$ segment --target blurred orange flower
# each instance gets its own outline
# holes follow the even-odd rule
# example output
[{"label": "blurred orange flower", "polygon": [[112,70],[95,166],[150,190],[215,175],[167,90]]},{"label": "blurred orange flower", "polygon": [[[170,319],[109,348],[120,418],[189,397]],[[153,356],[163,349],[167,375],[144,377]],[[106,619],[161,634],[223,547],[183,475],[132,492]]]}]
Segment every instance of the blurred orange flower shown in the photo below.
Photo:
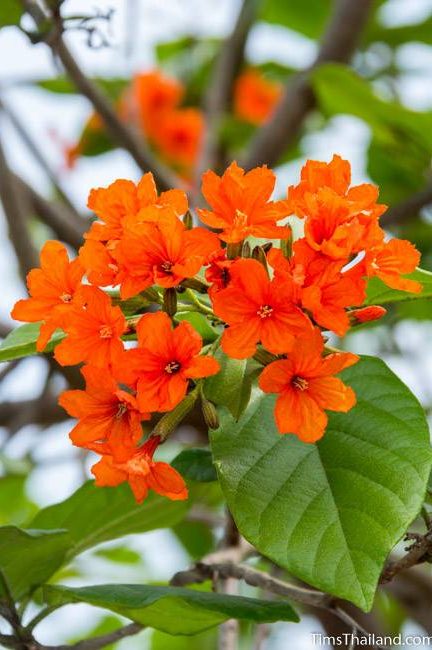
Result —
[{"label": "blurred orange flower", "polygon": [[167,463],[153,461],[153,455],[160,441],[159,437],[155,436],[151,438],[141,447],[131,454],[129,458],[122,462],[117,462],[111,455],[104,455],[100,461],[93,466],[91,470],[96,479],[96,486],[116,486],[124,482],[128,481],[137,502],[141,503],[146,497],[149,489],[172,500],[183,500],[188,498],[188,492],[185,482],[179,473]]},{"label": "blurred orange flower", "polygon": [[292,433],[304,442],[312,443],[320,439],[324,434],[328,419],[324,409],[347,412],[356,404],[355,392],[334,375],[357,362],[360,357],[351,353],[334,353],[323,357],[324,343],[320,330],[316,330],[298,339],[287,359],[274,361],[265,367],[259,378],[259,386],[265,393],[278,393],[275,409],[275,420],[280,433]]},{"label": "blurred orange flower", "polygon": [[282,84],[267,79],[257,70],[250,69],[244,72],[237,78],[234,88],[234,112],[238,117],[255,125],[259,126],[268,120],[280,100],[282,93]]},{"label": "blurred orange flower", "polygon": [[70,261],[65,246],[59,242],[50,240],[45,243],[41,250],[40,257],[41,267],[30,271],[27,277],[28,290],[31,297],[17,302],[11,312],[11,316],[18,321],[33,322],[43,321],[36,347],[39,352],[43,351],[56,328],[63,327],[65,318],[70,314],[73,307],[80,302],[80,295],[81,281],[84,274],[84,269],[78,259]]},{"label": "blurred orange flower", "polygon": [[250,235],[257,237],[280,238],[286,238],[291,230],[287,227],[276,226],[276,222],[290,214],[285,201],[270,201],[270,197],[273,191],[275,183],[275,174],[265,166],[255,168],[247,173],[233,161],[221,177],[210,170],[203,175],[202,190],[205,197],[212,210],[199,209],[198,212],[203,222],[212,228],[221,229],[220,238],[229,243],[240,242]]},{"label": "blurred orange flower", "polygon": [[136,116],[144,132],[154,137],[159,128],[159,122],[160,116],[166,112],[174,109],[181,102],[184,92],[183,85],[178,81],[161,73],[160,71],[155,70],[149,72],[138,74],[134,76],[128,96],[128,102],[132,115]]},{"label": "blurred orange flower", "polygon": [[164,113],[158,121],[157,128],[152,136],[155,145],[161,154],[167,161],[182,167],[191,168],[197,160],[201,149],[204,130],[204,118],[202,113],[199,109],[193,108],[181,108]]}]

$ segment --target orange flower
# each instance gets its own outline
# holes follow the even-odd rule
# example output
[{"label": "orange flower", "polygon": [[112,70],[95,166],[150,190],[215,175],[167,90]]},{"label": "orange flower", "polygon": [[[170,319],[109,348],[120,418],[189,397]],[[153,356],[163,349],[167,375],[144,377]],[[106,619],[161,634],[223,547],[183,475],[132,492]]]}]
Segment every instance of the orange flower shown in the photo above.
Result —
[{"label": "orange flower", "polygon": [[192,167],[197,160],[201,147],[204,130],[204,118],[202,112],[195,108],[185,108],[167,112],[160,118],[157,129],[153,135],[153,140],[155,145],[159,150],[163,157],[169,161],[188,168]]},{"label": "orange flower", "polygon": [[243,73],[237,78],[234,88],[234,109],[235,113],[238,117],[255,125],[259,126],[269,119],[280,99],[282,94],[282,85],[276,82],[267,80],[259,71],[251,69]]},{"label": "orange flower", "polygon": [[109,296],[103,291],[95,287],[85,286],[81,288],[85,306],[81,309],[76,308],[69,313],[67,322],[63,326],[68,335],[55,349],[54,357],[60,365],[73,365],[82,362],[101,368],[107,368],[118,360],[123,352],[123,345],[120,338],[127,328],[126,321],[119,307],[113,307]]},{"label": "orange flower", "polygon": [[290,228],[277,226],[276,222],[289,214],[285,201],[269,201],[275,185],[275,174],[265,166],[256,168],[246,173],[234,161],[220,177],[210,170],[203,175],[202,191],[212,210],[198,209],[202,221],[212,228],[222,229],[220,238],[224,241],[231,243],[239,242],[249,235],[262,238],[286,238],[290,232]]},{"label": "orange flower", "polygon": [[220,244],[216,235],[202,228],[194,228],[188,231],[183,223],[173,214],[164,214],[157,223],[141,223],[128,230],[114,251],[114,255],[120,267],[121,295],[124,300],[131,297],[150,286],[154,284],[167,288],[177,286],[186,278],[194,276],[206,262],[211,253],[219,248]]},{"label": "orange flower", "polygon": [[117,278],[119,271],[118,265],[112,254],[118,242],[109,242],[105,243],[91,239],[86,239],[83,246],[79,250],[79,259],[85,270],[86,276],[89,282],[97,286],[114,286],[119,283]]},{"label": "orange flower", "polygon": [[137,325],[138,348],[127,351],[121,365],[127,384],[136,383],[138,404],[142,410],[162,412],[172,410],[186,395],[190,379],[203,378],[217,373],[220,368],[219,363],[211,356],[200,356],[202,341],[200,336],[188,322],[183,321],[174,330],[168,316],[163,311],[142,316]]},{"label": "orange flower", "polygon": [[115,462],[125,462],[130,456],[143,435],[140,421],[150,418],[149,414],[140,411],[136,399],[132,394],[120,389],[107,368],[97,368],[90,366],[85,366],[81,371],[86,381],[86,390],[71,390],[65,391],[60,395],[59,403],[71,417],[78,418],[79,422],[70,433],[70,438],[74,445],[87,448],[100,453],[111,453]]},{"label": "orange flower", "polygon": [[135,75],[133,79],[129,99],[131,109],[131,113],[137,117],[142,129],[148,134],[153,136],[159,128],[158,121],[161,115],[175,108],[180,102],[183,96],[184,91],[181,83],[174,79],[164,75],[159,71],[155,70],[150,72]]},{"label": "orange flower", "polygon": [[311,247],[334,259],[348,259],[351,255],[371,246],[373,242],[383,241],[384,233],[378,224],[378,218],[385,211],[386,206],[377,204],[378,188],[368,183],[350,188],[350,164],[335,155],[329,164],[316,161],[308,161],[302,170],[300,184],[288,188],[288,200],[289,212],[301,217],[306,217],[305,230],[305,238]]},{"label": "orange flower", "polygon": [[149,489],[172,500],[183,500],[188,498],[188,492],[185,482],[179,473],[167,463],[153,461],[153,454],[160,441],[159,437],[155,436],[150,438],[144,445],[131,454],[129,458],[122,462],[117,462],[111,455],[104,455],[101,460],[92,467],[92,472],[96,479],[96,486],[116,486],[128,480],[137,502],[141,503],[146,497]]},{"label": "orange flower", "polygon": [[293,256],[289,261],[284,257],[280,249],[272,249],[268,256],[269,263],[274,267],[276,277],[284,277],[288,275],[296,287],[297,302],[305,309],[311,313],[316,323],[342,336],[347,332],[350,323],[346,308],[352,306],[361,305],[365,299],[365,288],[366,284],[363,278],[363,267],[359,265],[341,273],[344,261],[334,261],[310,248],[303,238],[294,244],[293,251]]},{"label": "orange flower", "polygon": [[230,269],[234,261],[234,260],[227,259],[226,253],[226,249],[218,249],[208,258],[209,265],[205,272],[205,278],[211,285],[208,291],[209,295],[227,287],[230,281]]},{"label": "orange flower", "polygon": [[27,286],[31,298],[20,300],[16,303],[11,313],[12,317],[17,320],[27,322],[34,322],[43,321],[36,347],[39,352],[43,351],[56,328],[62,327],[65,318],[80,301],[80,295],[81,281],[84,274],[84,270],[79,260],[69,261],[67,251],[64,245],[56,241],[47,241],[42,248],[40,255],[41,268],[32,269],[27,276]]},{"label": "orange flower", "polygon": [[265,393],[278,393],[275,409],[275,420],[280,433],[291,433],[298,436],[301,441],[311,443],[317,441],[323,436],[328,420],[324,409],[345,412],[349,411],[356,403],[355,392],[338,378],[333,376],[358,361],[358,356],[351,353],[336,353],[323,357],[324,342],[319,330],[315,329],[312,333],[299,339],[287,359],[275,361],[265,367],[259,378],[259,386]]},{"label": "orange flower", "polygon": [[414,293],[418,293],[422,291],[422,286],[419,282],[409,279],[400,276],[410,273],[414,271],[418,265],[420,260],[420,254],[413,244],[407,240],[391,239],[380,247],[366,252],[364,263],[368,277],[378,276],[386,285],[392,288]]},{"label": "orange flower", "polygon": [[106,188],[99,188],[91,190],[88,201],[88,206],[103,222],[94,222],[85,237],[89,239],[106,242],[112,240],[117,240],[122,238],[126,218],[133,222],[138,221],[157,220],[159,213],[163,212],[168,208],[180,217],[188,211],[187,197],[183,191],[175,189],[164,192],[158,197],[153,175],[149,172],[142,177],[138,184],[128,180],[117,180]]},{"label": "orange flower", "polygon": [[300,309],[293,304],[295,286],[288,278],[270,280],[266,271],[261,263],[253,259],[237,259],[230,268],[231,282],[227,288],[212,294],[212,301],[215,314],[224,320],[230,326],[223,332],[221,344],[223,350],[228,356],[240,359],[254,355],[258,341],[269,351],[277,354],[289,351],[294,344],[296,336],[311,327],[310,321]]}]

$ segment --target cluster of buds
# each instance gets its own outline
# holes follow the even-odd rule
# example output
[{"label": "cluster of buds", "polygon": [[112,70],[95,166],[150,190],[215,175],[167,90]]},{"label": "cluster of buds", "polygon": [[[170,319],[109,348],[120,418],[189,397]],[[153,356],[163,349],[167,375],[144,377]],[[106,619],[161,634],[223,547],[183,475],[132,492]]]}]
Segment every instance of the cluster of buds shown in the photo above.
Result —
[{"label": "cluster of buds", "polygon": [[[324,332],[331,331],[342,337],[351,326],[381,317],[386,312],[380,307],[364,307],[367,279],[376,275],[391,288],[419,293],[421,285],[403,276],[415,270],[420,254],[410,242],[396,239],[387,240],[378,220],[386,207],[377,203],[378,189],[370,184],[350,187],[350,164],[335,155],[330,163],[308,161],[302,171],[300,184],[288,188],[285,199],[271,201],[276,175],[264,166],[246,172],[233,162],[221,177],[210,170],[203,175],[202,192],[209,206],[197,211],[204,226],[193,226],[186,195],[178,188],[158,194],[150,172],[137,183],[119,179],[108,187],[91,190],[88,206],[98,217],[87,232],[77,258],[70,262],[65,247],[57,241],[46,242],[41,253],[41,268],[32,270],[28,277],[29,298],[18,302],[11,313],[18,321],[42,322],[37,347],[42,352],[56,328],[66,333],[53,354],[60,365],[82,364],[86,390],[69,390],[60,395],[60,403],[78,422],[70,434],[72,442],[102,456],[92,469],[98,485],[116,485],[127,480],[139,502],[151,489],[172,499],[186,499],[187,491],[184,480],[170,465],[152,460],[156,449],[200,397],[210,426],[217,426],[214,410],[205,397],[204,378],[217,374],[221,366],[213,355],[218,348],[231,359],[255,358],[264,365],[258,384],[265,393],[276,393],[275,420],[280,433],[296,434],[303,442],[313,443],[323,435],[327,424],[327,410],[347,412],[356,402],[354,391],[335,375],[358,360],[355,354],[325,349]],[[211,346],[203,346],[203,340],[191,323],[178,317],[178,312],[198,312],[213,322],[220,335]],[[294,215],[303,221],[305,234],[294,242],[287,218]],[[164,414],[145,440],[142,424],[156,414]],[[135,305],[135,313],[126,317],[121,309],[128,303]],[[250,246],[251,237],[263,240],[262,245]]]}]

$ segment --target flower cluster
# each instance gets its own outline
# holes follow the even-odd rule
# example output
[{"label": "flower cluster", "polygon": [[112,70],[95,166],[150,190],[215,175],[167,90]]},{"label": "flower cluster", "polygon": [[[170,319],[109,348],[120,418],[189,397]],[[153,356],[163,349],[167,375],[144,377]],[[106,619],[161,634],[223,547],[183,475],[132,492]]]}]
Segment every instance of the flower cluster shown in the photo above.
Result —
[{"label": "flower cluster", "polygon": [[[176,424],[200,395],[205,402],[205,378],[219,373],[220,365],[213,355],[218,347],[231,359],[254,358],[264,366],[258,383],[263,392],[278,394],[274,414],[279,433],[290,433],[311,444],[323,436],[327,422],[326,410],[348,412],[356,402],[354,391],[335,375],[358,360],[356,355],[327,348],[323,332],[330,331],[342,337],[352,325],[382,317],[386,310],[378,306],[364,306],[367,279],[376,276],[390,287],[416,293],[422,289],[418,283],[404,276],[416,269],[420,255],[410,242],[387,238],[378,221],[386,206],[379,204],[377,188],[369,184],[350,187],[350,164],[335,155],[330,163],[308,161],[302,171],[300,184],[290,187],[284,200],[271,200],[276,176],[265,166],[246,172],[233,162],[220,177],[210,170],[203,175],[202,191],[209,207],[197,210],[202,223],[214,230],[193,225],[186,194],[176,189],[158,194],[150,172],[137,183],[119,179],[108,187],[91,190],[88,206],[96,215],[77,258],[71,261],[63,244],[49,240],[41,251],[41,267],[30,272],[28,279],[29,298],[18,301],[11,314],[20,321],[41,322],[37,350],[42,351],[57,328],[66,334],[53,353],[60,365],[81,364],[86,390],[67,390],[59,400],[69,415],[79,420],[70,435],[73,444],[94,451],[102,457],[92,468],[98,485],[116,485],[128,480],[138,502],[151,489],[172,499],[185,499],[188,493],[182,477],[169,464],[153,461],[153,454],[168,433],[159,423],[173,415]],[[196,311],[211,321],[220,334],[212,344],[205,347],[199,333],[183,315]],[[287,217],[298,217],[304,225],[304,235],[294,241]],[[174,89],[154,101],[160,108],[177,97]],[[155,427],[151,424],[155,414],[165,414]],[[144,435],[142,423],[149,421],[150,435]],[[259,245],[251,239],[266,240]]]},{"label": "flower cluster", "polygon": [[[133,123],[164,161],[173,167],[186,179],[190,178],[202,147],[205,127],[203,111],[195,106],[185,105],[186,88],[181,82],[154,69],[153,71],[136,74],[117,102],[117,113],[121,120]],[[282,84],[266,79],[258,70],[248,69],[240,74],[236,81],[233,96],[233,113],[238,119],[256,126],[262,124],[270,117],[282,94]],[[72,167],[78,157],[91,148],[91,144],[104,130],[103,122],[97,114],[92,114],[88,120],[80,140],[71,146],[67,146],[65,152],[67,166]]]}]

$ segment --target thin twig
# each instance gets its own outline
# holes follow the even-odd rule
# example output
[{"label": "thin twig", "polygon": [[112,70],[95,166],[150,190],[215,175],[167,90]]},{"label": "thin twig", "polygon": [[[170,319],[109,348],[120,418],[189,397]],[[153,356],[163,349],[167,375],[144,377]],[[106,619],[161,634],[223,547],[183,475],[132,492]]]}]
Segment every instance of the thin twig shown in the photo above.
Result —
[{"label": "thin twig", "polygon": [[71,211],[66,204],[56,203],[48,200],[37,192],[33,187],[28,184],[20,177],[15,174],[14,176],[18,191],[26,195],[34,210],[39,219],[55,232],[57,237],[74,248],[78,249],[83,244],[83,235],[90,225],[90,220],[81,217],[76,213]]},{"label": "thin twig", "polygon": [[75,217],[80,218],[74,206],[60,185],[54,173],[44,155],[14,111],[10,109],[4,100],[0,100],[0,110],[2,110],[25,145],[36,161],[40,166],[50,181],[57,194],[68,207],[71,212],[75,212]]},{"label": "thin twig", "polygon": [[[146,147],[143,138],[139,137],[133,129],[119,119],[114,108],[105,94],[94,82],[85,75],[64,42],[62,35],[63,27],[61,20],[54,21],[54,15],[51,31],[45,35],[44,40],[61,62],[71,80],[77,88],[92,104],[95,110],[103,121],[109,133],[115,142],[129,152],[139,167],[144,171],[152,171],[161,190],[166,190],[172,187],[183,187],[183,182],[159,161],[155,159],[151,153]],[[46,28],[48,18],[34,0],[22,0],[23,6],[33,19],[38,27]]]},{"label": "thin twig", "polygon": [[324,34],[316,59],[309,69],[294,76],[287,86],[284,94],[272,117],[257,133],[243,162],[243,166],[249,169],[258,165],[265,164],[271,165],[275,164],[283,153],[297,138],[306,115],[315,107],[315,98],[308,77],[311,70],[324,63],[331,62],[349,62],[356,48],[362,29],[366,22],[373,0],[338,0],[334,4],[334,10],[327,29]]},{"label": "thin twig", "polygon": [[3,205],[4,211],[8,225],[9,236],[16,253],[22,279],[25,280],[27,274],[30,269],[38,265],[38,256],[30,237],[27,225],[27,221],[28,206],[24,196],[18,189],[16,185],[14,176],[9,167],[0,142],[0,199]]},{"label": "thin twig", "polygon": [[220,161],[218,156],[220,122],[231,101],[233,85],[243,62],[245,46],[249,32],[254,20],[256,12],[257,0],[244,0],[232,33],[223,43],[215,63],[212,75],[204,100],[204,108],[206,123],[202,154],[199,163],[198,176],[208,168],[217,169]]},{"label": "thin twig", "polygon": [[384,584],[392,580],[397,574],[422,562],[426,559],[432,551],[432,529],[424,535],[418,537],[408,550],[408,552],[401,558],[397,560],[388,562],[381,575],[380,583]]},{"label": "thin twig", "polygon": [[386,227],[391,226],[397,226],[402,225],[411,219],[417,216],[421,209],[431,204],[432,204],[432,183],[429,183],[421,190],[413,194],[397,204],[389,208],[382,216],[380,220],[382,226]]}]

